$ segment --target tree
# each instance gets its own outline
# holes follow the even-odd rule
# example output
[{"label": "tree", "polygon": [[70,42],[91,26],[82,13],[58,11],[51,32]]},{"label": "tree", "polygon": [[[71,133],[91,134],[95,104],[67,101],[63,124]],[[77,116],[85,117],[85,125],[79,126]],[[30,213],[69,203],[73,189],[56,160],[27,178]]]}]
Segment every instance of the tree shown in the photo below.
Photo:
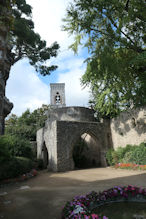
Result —
[{"label": "tree", "polygon": [[5,88],[7,80],[9,77],[10,70],[12,65],[23,58],[27,57],[30,63],[30,64],[34,66],[37,72],[44,76],[49,74],[58,67],[56,65],[48,66],[47,61],[52,57],[56,57],[59,46],[55,41],[52,46],[48,47],[47,48],[46,41],[42,40],[39,34],[34,32],[34,24],[32,20],[32,10],[31,6],[27,4],[25,0],[1,0],[0,3],[0,81],[0,103],[1,101],[0,108],[0,134],[4,134],[4,119],[10,112],[13,106],[5,96]]},{"label": "tree", "polygon": [[47,111],[52,108],[50,108],[50,105],[47,105],[43,104],[42,107],[37,109],[32,112],[28,109],[19,117],[13,114],[11,115],[10,116],[8,120],[6,120],[6,126],[5,133],[6,135],[10,135],[18,137],[22,139],[26,139],[31,141],[35,141],[36,139],[36,134],[37,130],[43,127],[44,127],[46,119],[47,119]]},{"label": "tree", "polygon": [[32,9],[30,5],[27,4],[25,0],[15,0],[15,1],[11,3],[12,11],[11,9],[13,19],[12,21],[12,25],[9,34],[9,42],[12,48],[10,53],[9,56],[11,59],[11,65],[15,64],[15,63],[26,56],[29,60],[31,65],[33,65],[38,72],[44,76],[48,74],[52,71],[56,69],[58,67],[53,65],[51,66],[44,65],[45,62],[52,57],[56,57],[59,46],[56,42],[50,47],[46,47],[46,41],[42,40],[39,34],[34,32],[34,24],[31,17],[32,13]]},{"label": "tree", "polygon": [[71,34],[75,34],[75,41],[70,47],[77,53],[78,46],[81,45],[88,48],[89,56],[87,60],[87,68],[85,73],[82,78],[82,84],[86,86],[89,85],[91,88],[93,97],[91,101],[101,116],[114,116],[122,110],[126,109],[132,106],[137,106],[146,105],[146,76],[144,60],[146,54],[144,44],[146,40],[145,33],[145,1],[143,0],[90,0],[74,0],[74,3],[70,4],[67,10],[67,14],[64,20],[65,24],[63,29]]}]

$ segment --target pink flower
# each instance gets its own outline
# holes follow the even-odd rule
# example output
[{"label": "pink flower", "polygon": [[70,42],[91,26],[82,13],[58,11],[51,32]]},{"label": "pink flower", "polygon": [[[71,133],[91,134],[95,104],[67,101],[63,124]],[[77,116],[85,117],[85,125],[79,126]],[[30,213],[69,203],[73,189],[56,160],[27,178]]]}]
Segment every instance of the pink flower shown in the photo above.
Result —
[{"label": "pink flower", "polygon": [[92,215],[92,219],[99,219],[98,215],[96,214],[92,214],[91,217]]},{"label": "pink flower", "polygon": [[84,215],[84,219],[89,219],[90,217],[91,216]]},{"label": "pink flower", "polygon": [[33,176],[36,176],[37,175],[37,171],[34,169],[32,169],[31,174],[32,172]]}]

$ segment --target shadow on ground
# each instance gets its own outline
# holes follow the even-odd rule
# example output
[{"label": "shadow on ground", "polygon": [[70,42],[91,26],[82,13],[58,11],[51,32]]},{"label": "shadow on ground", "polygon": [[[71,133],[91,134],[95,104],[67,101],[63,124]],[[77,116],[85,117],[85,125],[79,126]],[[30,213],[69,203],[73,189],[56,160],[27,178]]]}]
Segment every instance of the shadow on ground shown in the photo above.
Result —
[{"label": "shadow on ground", "polygon": [[[8,194],[0,197],[0,218],[7,219],[41,219],[61,219],[61,210],[62,206],[67,202],[65,201],[71,200],[74,196],[78,195],[85,194],[92,191],[102,191],[106,189],[110,188],[116,185],[126,185],[130,184],[143,187],[146,187],[146,172],[122,170],[117,170],[109,168],[99,168],[97,169],[92,169],[84,170],[72,171],[65,173],[54,173],[42,172],[35,178],[29,180],[25,182],[12,185],[6,186],[0,189],[0,193],[7,192]],[[21,187],[26,185],[28,187]],[[24,188],[26,189],[20,189],[20,187]]]}]

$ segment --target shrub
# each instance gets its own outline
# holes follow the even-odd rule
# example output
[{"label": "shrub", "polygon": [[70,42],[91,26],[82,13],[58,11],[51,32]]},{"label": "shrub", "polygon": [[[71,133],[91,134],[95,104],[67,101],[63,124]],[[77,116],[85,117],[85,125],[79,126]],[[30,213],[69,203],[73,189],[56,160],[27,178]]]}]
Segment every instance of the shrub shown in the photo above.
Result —
[{"label": "shrub", "polygon": [[22,157],[11,157],[11,159],[6,162],[3,162],[0,166],[0,180],[4,179],[13,178],[25,173],[29,172],[33,167],[33,163],[30,159]]},{"label": "shrub", "polygon": [[18,156],[30,158],[33,158],[33,153],[32,151],[30,142],[25,139],[18,137],[9,135],[5,135],[1,137],[0,138],[0,145],[5,145],[2,147],[6,147],[9,152],[8,153],[13,156]]},{"label": "shrub", "polygon": [[114,149],[109,149],[106,154],[106,158],[109,166],[110,164],[110,166],[114,165],[113,160],[113,156],[112,155],[114,151]]},{"label": "shrub", "polygon": [[146,143],[142,143],[139,145],[126,145],[126,147],[120,147],[115,150],[111,149],[107,151],[106,156],[107,160],[109,165],[114,165],[118,163],[132,163],[141,165],[145,165],[146,163]]},{"label": "shrub", "polygon": [[130,153],[126,155],[126,160],[127,158],[126,162],[131,163],[142,165],[145,165],[146,163],[146,144],[143,143],[133,149]]},{"label": "shrub", "polygon": [[132,155],[132,150],[128,152],[127,152],[122,160],[123,163],[129,163],[131,159]]},{"label": "shrub", "polygon": [[0,167],[2,163],[7,161],[10,160],[11,156],[10,152],[9,151],[7,142],[6,142],[4,137],[2,135],[0,138]]},{"label": "shrub", "polygon": [[18,137],[14,137],[13,135],[13,145],[11,145],[10,150],[12,155],[15,156],[19,156],[29,158],[33,158],[33,153],[32,151],[30,142],[25,139],[22,139]]},{"label": "shrub", "polygon": [[44,163],[42,159],[37,159],[36,162],[36,168],[41,170],[44,169]]},{"label": "shrub", "polygon": [[118,162],[122,162],[121,161],[125,155],[126,153],[130,151],[132,146],[131,145],[127,145],[127,146],[123,148],[124,147],[118,147],[116,151],[118,159]]}]

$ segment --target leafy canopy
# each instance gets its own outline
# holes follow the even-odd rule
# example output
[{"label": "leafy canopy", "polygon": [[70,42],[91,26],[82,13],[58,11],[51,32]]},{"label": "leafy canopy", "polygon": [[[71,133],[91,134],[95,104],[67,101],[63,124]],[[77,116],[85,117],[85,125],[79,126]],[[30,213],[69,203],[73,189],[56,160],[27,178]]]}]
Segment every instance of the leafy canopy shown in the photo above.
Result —
[{"label": "leafy canopy", "polygon": [[42,105],[42,107],[37,109],[32,112],[28,109],[19,117],[14,114],[12,114],[10,115],[8,120],[6,120],[5,134],[8,135],[13,135],[23,139],[26,139],[31,141],[35,141],[36,139],[36,134],[37,130],[43,127],[47,118],[47,112],[50,108],[50,105]]},{"label": "leafy canopy", "polygon": [[88,48],[89,56],[87,60],[87,68],[85,73],[82,78],[82,84],[86,86],[89,85],[92,91],[92,103],[101,116],[114,116],[122,110],[132,106],[140,106],[146,104],[146,77],[144,60],[146,55],[144,44],[146,40],[145,31],[145,22],[146,18],[145,9],[145,0],[74,0],[74,2],[70,4],[67,10],[66,18],[64,20],[65,24],[63,28],[66,31],[70,34],[75,34],[75,42],[70,46],[76,53],[79,45],[81,45]]},{"label": "leafy canopy", "polygon": [[[57,68],[57,66],[53,65],[52,66],[48,66],[47,62],[51,57],[55,57],[57,56],[57,52],[59,48],[59,46],[56,41],[49,48],[48,46],[47,48],[46,41],[42,40],[39,34],[34,32],[34,24],[32,20],[32,7],[28,4],[27,4],[25,0],[9,0],[3,1],[0,4],[0,8],[2,9],[3,7],[3,15],[4,16],[0,17],[1,22],[5,23],[5,25],[9,26],[9,43],[11,47],[11,49],[9,55],[9,60],[11,64],[12,65],[21,59],[25,57],[29,59],[30,64],[34,66],[37,72],[38,72],[44,76],[48,74]],[[5,11],[4,8],[8,8]]]}]

